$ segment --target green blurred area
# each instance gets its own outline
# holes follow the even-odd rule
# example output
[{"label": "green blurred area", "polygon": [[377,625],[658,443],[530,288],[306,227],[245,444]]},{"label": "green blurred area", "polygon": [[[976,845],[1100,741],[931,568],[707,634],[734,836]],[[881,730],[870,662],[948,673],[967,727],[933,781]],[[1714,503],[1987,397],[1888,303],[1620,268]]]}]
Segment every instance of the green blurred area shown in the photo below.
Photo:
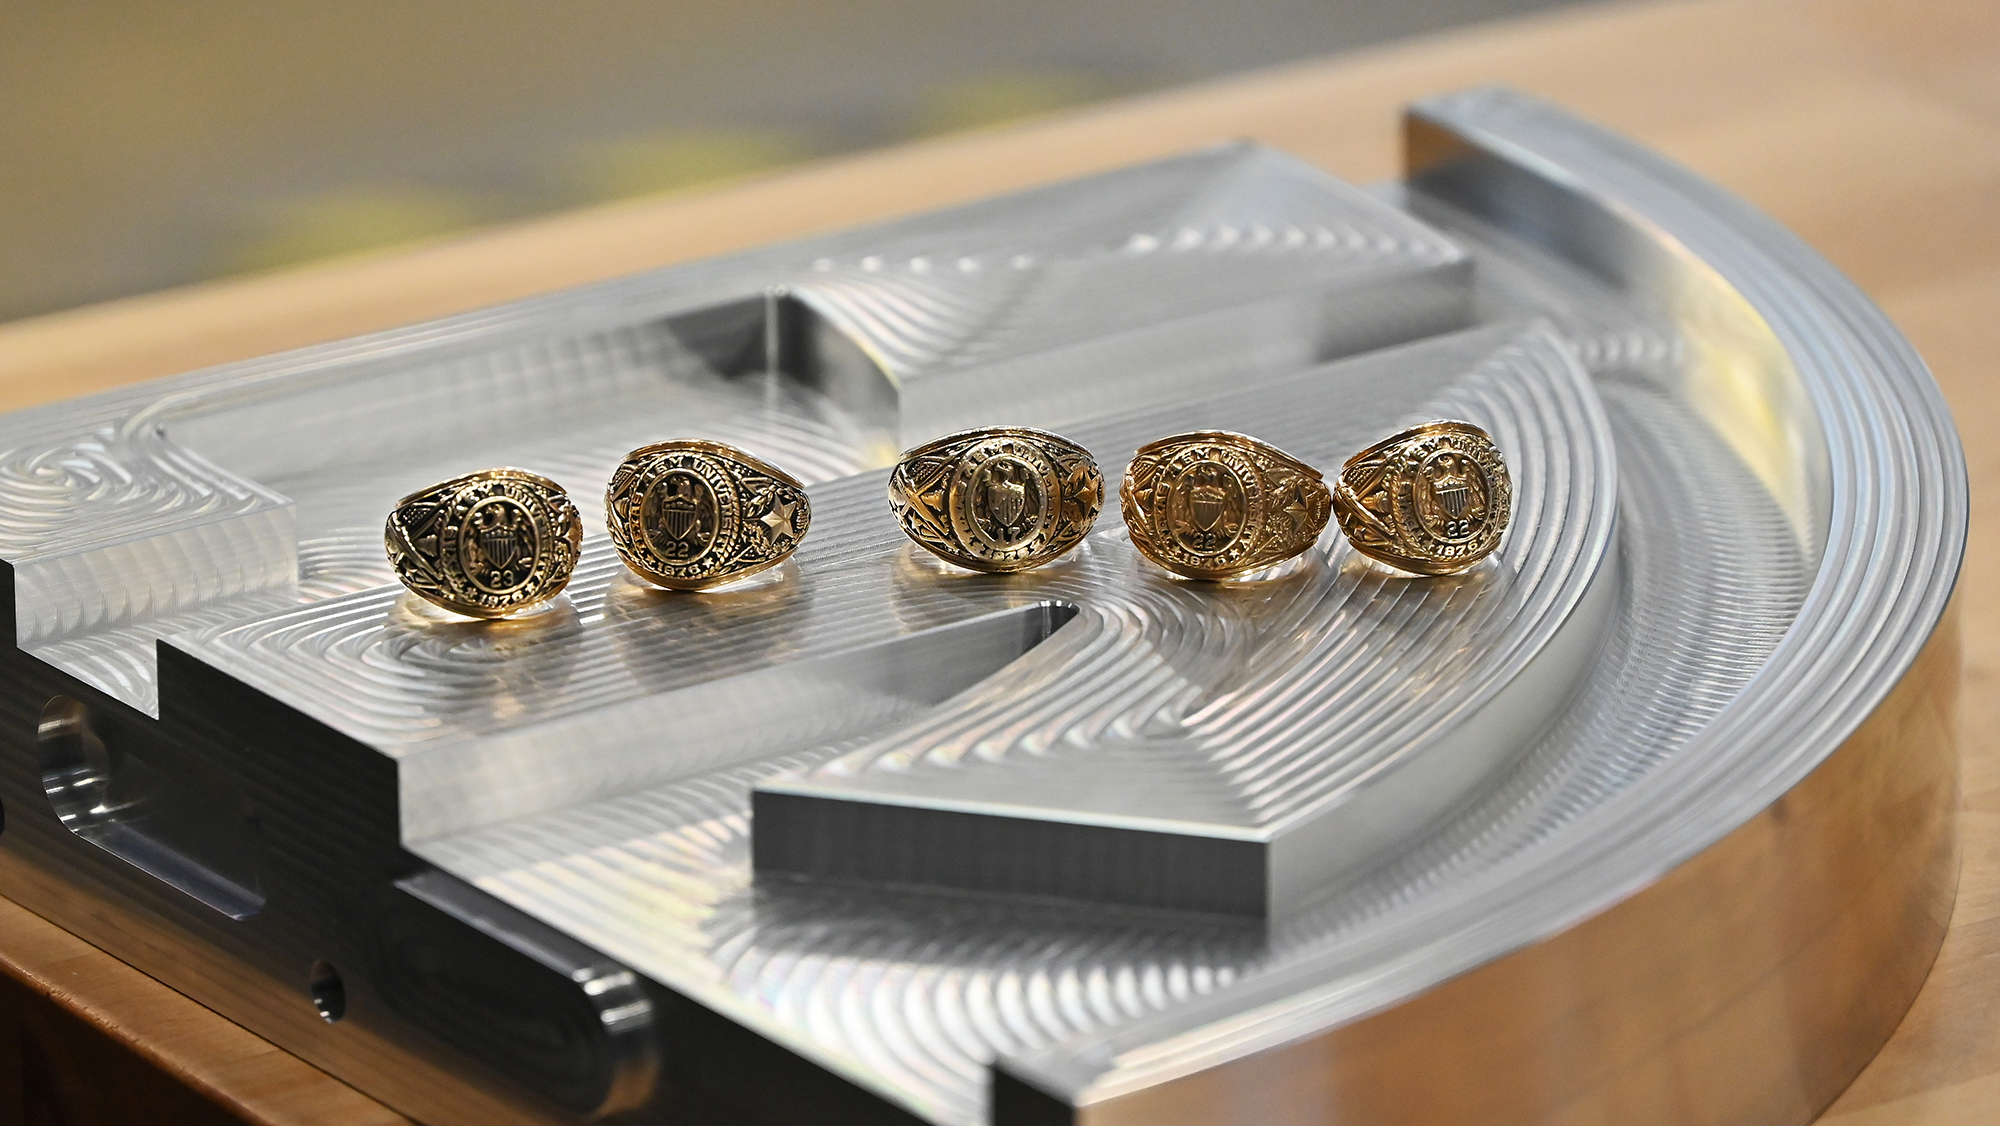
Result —
[{"label": "green blurred area", "polygon": [[777,0],[675,3],[612,0],[563,7],[515,0],[232,4],[13,0],[0,8],[0,320],[210,278],[382,250],[559,209],[716,185],[809,159],[926,136],[1001,125],[1102,100],[1484,18],[1558,5],[1565,0],[1255,0],[1237,5],[1109,0],[1088,7],[1034,0],[999,6],[958,0],[858,0],[836,7]]},{"label": "green blurred area", "polygon": [[981,74],[961,81],[942,84],[928,91],[912,121],[911,135],[921,136],[954,132],[1020,121],[1129,92],[1110,76],[1079,73],[1018,72]]},{"label": "green blurred area", "polygon": [[815,152],[811,138],[803,133],[781,130],[716,127],[701,129],[681,129],[602,140],[578,147],[571,176],[576,200],[601,201],[665,193],[696,186],[721,182],[804,159]]},{"label": "green blurred area", "polygon": [[[215,264],[216,275],[249,272],[404,245],[465,230],[513,215],[505,200],[485,194],[386,185],[348,188],[285,199],[246,220],[246,229]],[[571,206],[666,194],[697,187],[712,187],[819,155],[825,149],[803,130],[716,127],[672,129],[580,142],[557,172],[562,188],[550,201],[555,206]],[[920,137],[1012,123],[1095,101],[1119,92],[1104,80],[1082,75],[1013,73],[984,75],[934,88],[913,117],[907,136]]]},{"label": "green blurred area", "polygon": [[350,255],[460,231],[479,224],[483,215],[478,199],[442,191],[392,187],[354,187],[285,199],[244,218],[245,231],[239,239],[221,247],[212,273],[223,275],[271,269],[314,260]]}]

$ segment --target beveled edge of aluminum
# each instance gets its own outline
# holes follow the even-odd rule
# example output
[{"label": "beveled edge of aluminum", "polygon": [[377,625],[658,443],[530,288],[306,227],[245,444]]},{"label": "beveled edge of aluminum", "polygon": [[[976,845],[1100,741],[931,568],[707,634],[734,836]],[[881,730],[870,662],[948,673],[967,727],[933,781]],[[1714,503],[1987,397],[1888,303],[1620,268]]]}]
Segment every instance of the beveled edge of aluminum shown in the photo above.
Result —
[{"label": "beveled edge of aluminum", "polygon": [[[891,472],[885,491],[901,528],[911,540],[954,565],[981,572],[1006,573],[1039,567],[1069,552],[1086,538],[1102,508],[1103,473],[1088,450],[1063,436],[1033,427],[998,426],[969,429],[945,435],[905,451]],[[995,481],[988,468],[1003,459],[1013,463],[1008,479]],[[1000,514],[994,509],[1011,501],[1019,510]],[[1055,497],[1056,512],[1049,513],[1049,497]]]},{"label": "beveled edge of aluminum", "polygon": [[1420,575],[1435,576],[1464,572],[1497,549],[1511,514],[1512,486],[1503,456],[1489,434],[1475,424],[1441,418],[1406,428],[1365,448],[1345,461],[1333,492],[1334,515],[1353,549],[1384,564]]},{"label": "beveled edge of aluminum", "polygon": [[1153,563],[1184,577],[1213,581],[1233,578],[1283,562],[1312,548],[1328,523],[1333,499],[1319,469],[1259,439],[1232,431],[1204,430],[1173,434],[1150,442],[1136,450],[1121,484],[1121,507],[1133,545]]},{"label": "beveled edge of aluminum", "polygon": [[653,584],[672,590],[695,591],[735,582],[782,563],[806,536],[811,524],[811,507],[803,484],[789,473],[735,446],[704,439],[675,439],[636,448],[620,462],[606,489],[606,521],[615,549],[630,569]]},{"label": "beveled edge of aluminum", "polygon": [[[1406,181],[1412,202],[1454,208],[1662,305],[1690,335],[1726,345],[1750,363],[1696,405],[1783,505],[1816,576],[1792,625],[1745,689],[1667,764],[1574,830],[1435,900],[1420,916],[1174,1009],[995,1061],[996,1081],[1019,1106],[1089,1108],[1092,1122],[1199,1121],[1253,1089],[1273,1120],[1300,1121],[1334,1089],[1390,1092],[1396,1100],[1341,1105],[1358,1122],[1409,1121],[1411,1088],[1486,1120],[1544,1118],[1555,1106],[1660,1126],[1693,1116],[1806,1122],[1845,1088],[1902,1019],[1936,955],[1952,911],[1956,882],[1958,632],[1952,598],[1967,541],[1969,502],[1965,455],[1939,388],[1908,341],[1856,285],[1796,236],[1740,199],[1642,147],[1526,94],[1488,86],[1422,100],[1405,117]],[[1549,981],[1575,982],[1592,1012],[1617,1012],[1652,1036],[1610,1054],[1549,1033]],[[1695,1066],[1726,1044],[1734,1064],[1720,1081],[1660,1099],[1656,1076]],[[1422,1051],[1383,1056],[1388,1042],[1480,1045],[1477,1066],[1456,1067]],[[1865,880],[1839,858],[1888,846]],[[1746,394],[1774,410],[1775,427],[1741,409]],[[1520,1073],[1554,1078],[1555,1086],[1507,1083]]]},{"label": "beveled edge of aluminum", "polygon": [[[582,547],[581,517],[565,491],[557,482],[525,470],[503,467],[466,474],[416,491],[398,501],[385,522],[383,546],[399,581],[411,592],[442,609],[474,618],[499,619],[554,599],[564,590],[575,570]],[[465,538],[467,521],[487,509],[507,524],[491,526],[488,534]]]}]

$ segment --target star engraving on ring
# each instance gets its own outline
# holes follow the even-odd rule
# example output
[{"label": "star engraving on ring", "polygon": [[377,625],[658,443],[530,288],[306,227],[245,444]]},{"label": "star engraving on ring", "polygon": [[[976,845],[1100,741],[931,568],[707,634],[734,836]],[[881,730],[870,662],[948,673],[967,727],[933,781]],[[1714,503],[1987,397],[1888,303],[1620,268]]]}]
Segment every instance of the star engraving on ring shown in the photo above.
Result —
[{"label": "star engraving on ring", "polygon": [[767,533],[774,546],[779,545],[781,535],[785,541],[796,539],[793,529],[794,513],[797,507],[797,502],[787,500],[774,494],[774,498],[769,509],[760,519],[767,529]]}]

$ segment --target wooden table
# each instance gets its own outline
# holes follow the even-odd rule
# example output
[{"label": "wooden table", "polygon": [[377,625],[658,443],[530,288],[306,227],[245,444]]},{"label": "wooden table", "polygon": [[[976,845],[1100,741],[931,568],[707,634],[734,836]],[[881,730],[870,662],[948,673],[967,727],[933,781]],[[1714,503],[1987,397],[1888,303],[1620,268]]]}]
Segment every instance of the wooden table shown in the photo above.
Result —
[{"label": "wooden table", "polygon": [[[1411,98],[1472,84],[1503,81],[1567,106],[1678,159],[1764,208],[1816,246],[1880,302],[1932,364],[1964,434],[1972,475],[1972,544],[1961,593],[1965,632],[1964,869],[1955,919],[1931,978],[1892,1041],[1821,1121],[1831,1126],[1970,1126],[2000,1121],[2000,573],[2000,221],[2000,5],[1990,0],[1707,0],[1594,8],[1453,34],[1128,102],[1009,130],[899,148],[694,195],[579,212],[387,255],[169,292],[0,327],[0,410],[522,297],[545,290],[1098,171],[1231,137],[1254,136],[1362,183],[1396,175],[1399,108]],[[401,1123],[405,1119],[5,900],[0,903],[0,1125],[20,1113],[24,1044],[34,1073],[25,1093],[36,1106],[62,1105],[63,1122]]]}]

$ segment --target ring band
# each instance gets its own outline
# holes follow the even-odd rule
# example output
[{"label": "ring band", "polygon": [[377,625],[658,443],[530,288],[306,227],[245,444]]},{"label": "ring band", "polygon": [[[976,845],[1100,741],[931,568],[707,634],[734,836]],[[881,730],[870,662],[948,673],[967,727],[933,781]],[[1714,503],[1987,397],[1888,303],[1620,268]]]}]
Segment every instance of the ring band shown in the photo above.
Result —
[{"label": "ring band", "polygon": [[1344,464],[1335,493],[1335,510],[1341,529],[1356,551],[1391,566],[1421,575],[1447,575],[1465,570],[1496,550],[1511,515],[1511,481],[1503,459],[1491,436],[1475,424],[1440,419],[1399,432],[1354,455]]},{"label": "ring band", "polygon": [[1170,571],[1196,579],[1226,579],[1271,566],[1300,554],[1312,546],[1328,524],[1331,496],[1318,470],[1257,439],[1230,432],[1204,431],[1164,437],[1137,450],[1121,487],[1122,510],[1134,546],[1149,559]]},{"label": "ring band", "polygon": [[803,484],[789,474],[733,446],[704,440],[677,440],[645,446],[630,453],[616,469],[606,492],[607,525],[618,553],[634,572],[660,586],[678,590],[698,590],[736,581],[782,562],[806,535],[812,518]]},{"label": "ring band", "polygon": [[996,574],[1041,566],[1071,550],[1087,536],[1102,505],[1103,477],[1088,450],[1058,435],[1031,427],[993,427],[953,433],[907,451],[892,471],[887,488],[889,503],[908,537],[953,565]]},{"label": "ring band", "polygon": [[385,550],[398,578],[411,592],[448,611],[479,618],[500,618],[556,597],[570,581],[581,550],[582,532],[578,512],[561,486],[544,477],[517,469],[501,468],[469,474],[423,489],[398,502],[385,524]]}]

